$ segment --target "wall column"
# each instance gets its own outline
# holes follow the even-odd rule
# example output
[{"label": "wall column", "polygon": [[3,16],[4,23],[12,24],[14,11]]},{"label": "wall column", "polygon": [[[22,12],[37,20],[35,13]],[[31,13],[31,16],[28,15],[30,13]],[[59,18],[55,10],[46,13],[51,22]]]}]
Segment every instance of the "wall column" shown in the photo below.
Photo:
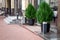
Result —
[{"label": "wall column", "polygon": [[22,15],[22,0],[18,0],[18,12],[21,17]]},{"label": "wall column", "polygon": [[57,24],[57,31],[60,35],[60,0],[58,0],[58,13]]},{"label": "wall column", "polygon": [[30,0],[22,0],[22,8],[23,16],[25,16],[25,11],[28,5],[29,1]]},{"label": "wall column", "polygon": [[5,0],[2,0],[2,11],[5,11]]},{"label": "wall column", "polygon": [[38,0],[32,0],[32,4],[37,10],[38,6]]},{"label": "wall column", "polygon": [[14,15],[18,15],[15,13],[18,13],[18,0],[14,0]]},{"label": "wall column", "polygon": [[11,0],[11,14],[13,17],[14,13],[14,1],[16,0]]}]

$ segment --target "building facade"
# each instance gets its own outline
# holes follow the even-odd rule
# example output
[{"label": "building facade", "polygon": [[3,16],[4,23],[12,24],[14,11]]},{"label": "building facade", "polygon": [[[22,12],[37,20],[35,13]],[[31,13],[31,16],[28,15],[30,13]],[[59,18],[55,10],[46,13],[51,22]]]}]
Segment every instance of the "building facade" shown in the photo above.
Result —
[{"label": "building facade", "polygon": [[57,24],[57,29],[59,35],[60,33],[60,0],[58,0],[58,13]]},{"label": "building facade", "polygon": [[27,7],[29,3],[33,3],[31,4],[37,9],[39,4],[43,1],[45,1],[50,5],[52,6],[50,7],[57,6],[57,0],[0,0],[0,5],[2,5],[0,8],[2,7],[3,10],[5,10],[5,14],[13,15],[17,15],[16,14],[18,11],[20,14],[20,10],[23,10],[24,11]]},{"label": "building facade", "polygon": [[24,11],[27,7],[29,3],[33,3],[31,4],[37,9],[39,4],[41,0],[1,0],[3,12],[5,9],[5,14],[8,15],[6,14],[12,15],[16,15],[17,12],[21,13],[19,12],[23,10]]}]

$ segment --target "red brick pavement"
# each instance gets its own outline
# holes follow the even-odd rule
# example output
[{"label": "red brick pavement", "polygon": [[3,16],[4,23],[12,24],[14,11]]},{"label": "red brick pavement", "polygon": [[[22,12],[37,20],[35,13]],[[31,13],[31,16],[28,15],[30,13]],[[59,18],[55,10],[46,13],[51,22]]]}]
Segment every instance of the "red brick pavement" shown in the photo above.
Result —
[{"label": "red brick pavement", "polygon": [[14,24],[12,25],[8,25],[5,23],[4,23],[3,19],[5,18],[1,17],[0,18],[0,40],[42,40],[44,39],[36,35],[24,28],[19,26],[19,25]]}]

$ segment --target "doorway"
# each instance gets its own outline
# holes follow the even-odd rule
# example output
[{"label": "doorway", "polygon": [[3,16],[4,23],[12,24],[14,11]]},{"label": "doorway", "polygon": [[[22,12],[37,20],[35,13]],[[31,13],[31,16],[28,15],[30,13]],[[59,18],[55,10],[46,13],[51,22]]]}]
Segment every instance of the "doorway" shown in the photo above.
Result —
[{"label": "doorway", "polygon": [[7,10],[9,16],[10,14],[11,16],[11,0],[7,0],[8,4],[8,12]]},{"label": "doorway", "polygon": [[11,0],[6,0],[5,5],[6,9],[5,7],[5,16],[11,15]]}]

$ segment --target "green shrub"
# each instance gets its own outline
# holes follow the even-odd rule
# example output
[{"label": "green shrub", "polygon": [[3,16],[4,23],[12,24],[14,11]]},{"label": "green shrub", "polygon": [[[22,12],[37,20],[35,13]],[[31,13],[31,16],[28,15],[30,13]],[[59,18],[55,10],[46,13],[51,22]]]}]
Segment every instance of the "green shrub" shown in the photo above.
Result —
[{"label": "green shrub", "polygon": [[36,17],[38,22],[41,23],[44,21],[44,22],[48,22],[52,21],[53,17],[53,12],[49,5],[45,2],[42,2],[39,6],[39,7],[36,13]]},{"label": "green shrub", "polygon": [[35,13],[36,15],[36,10],[33,5],[29,3],[27,9],[26,7],[25,15],[27,19],[35,19],[36,17]]}]

